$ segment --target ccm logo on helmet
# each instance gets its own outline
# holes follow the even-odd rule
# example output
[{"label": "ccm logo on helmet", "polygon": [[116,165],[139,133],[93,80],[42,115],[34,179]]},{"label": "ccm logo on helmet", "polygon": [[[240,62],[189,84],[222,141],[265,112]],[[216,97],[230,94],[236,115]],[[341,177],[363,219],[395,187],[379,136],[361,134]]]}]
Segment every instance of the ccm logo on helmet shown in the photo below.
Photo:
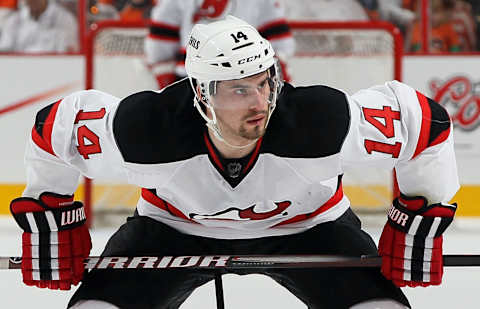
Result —
[{"label": "ccm logo on helmet", "polygon": [[192,35],[189,40],[189,45],[196,49],[200,48],[199,47],[200,41],[195,38]]},{"label": "ccm logo on helmet", "polygon": [[252,56],[245,58],[239,60],[238,62],[239,66],[241,64],[243,64],[254,61],[262,57],[261,56],[259,53],[258,55]]}]

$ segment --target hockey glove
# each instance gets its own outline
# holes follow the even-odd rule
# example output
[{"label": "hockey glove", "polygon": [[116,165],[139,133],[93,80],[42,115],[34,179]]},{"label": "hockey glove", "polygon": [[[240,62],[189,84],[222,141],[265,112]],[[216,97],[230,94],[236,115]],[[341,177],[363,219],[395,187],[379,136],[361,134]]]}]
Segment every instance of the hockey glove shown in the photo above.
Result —
[{"label": "hockey glove", "polygon": [[10,203],[10,209],[16,221],[23,230],[22,239],[22,268],[23,282],[27,285],[43,288],[68,290],[82,280],[84,269],[84,260],[89,254],[91,247],[91,241],[89,232],[85,224],[86,219],[83,204],[77,201],[73,202],[73,196],[50,193],[42,193],[38,199],[23,197],[15,199]]},{"label": "hockey glove", "polygon": [[443,269],[442,234],[452,221],[456,210],[456,204],[451,205],[440,203],[427,205],[427,200],[422,197],[407,197],[403,195],[395,199],[388,213],[388,220],[381,235],[379,243],[379,254],[382,258],[381,271],[386,278],[393,281],[399,287],[408,286],[413,287],[420,286],[439,285],[442,279]]}]

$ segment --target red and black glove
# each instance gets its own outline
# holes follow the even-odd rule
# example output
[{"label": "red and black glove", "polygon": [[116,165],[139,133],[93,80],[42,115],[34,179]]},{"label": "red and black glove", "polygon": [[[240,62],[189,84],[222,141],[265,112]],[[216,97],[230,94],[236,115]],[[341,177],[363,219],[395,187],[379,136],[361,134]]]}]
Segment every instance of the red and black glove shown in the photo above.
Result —
[{"label": "red and black glove", "polygon": [[84,259],[89,255],[91,248],[91,241],[89,231],[85,224],[86,218],[82,202],[74,201],[72,196],[49,193],[42,193],[38,199],[23,197],[15,199],[10,203],[10,209],[16,221],[24,231],[22,235],[22,269],[23,281],[26,285],[52,289],[70,290],[72,284],[76,285],[82,280],[84,269]]},{"label": "red and black glove", "polygon": [[379,254],[382,258],[381,271],[386,278],[393,281],[399,287],[408,286],[412,287],[421,286],[438,285],[442,282],[443,266],[442,235],[453,219],[457,206],[456,204],[446,204],[440,203],[427,205],[427,200],[422,197],[407,197],[403,195],[395,199],[388,213],[388,220],[381,235],[379,243]]}]

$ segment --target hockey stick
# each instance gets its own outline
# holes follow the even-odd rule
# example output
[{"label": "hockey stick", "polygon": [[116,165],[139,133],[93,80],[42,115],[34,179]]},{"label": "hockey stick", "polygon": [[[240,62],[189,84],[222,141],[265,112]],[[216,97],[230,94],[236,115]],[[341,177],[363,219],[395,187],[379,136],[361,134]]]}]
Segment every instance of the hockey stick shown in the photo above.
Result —
[{"label": "hockey stick", "polygon": [[[294,268],[350,267],[381,267],[381,257],[377,256],[371,256],[351,257],[331,255],[241,255],[234,256],[225,255],[212,255],[208,256],[161,256],[139,257],[105,257],[91,256],[85,260],[85,269],[139,269],[187,268],[202,269],[218,269],[222,268],[233,269]],[[444,266],[480,266],[480,255],[443,255]],[[21,269],[21,257],[0,257],[0,269]]]}]

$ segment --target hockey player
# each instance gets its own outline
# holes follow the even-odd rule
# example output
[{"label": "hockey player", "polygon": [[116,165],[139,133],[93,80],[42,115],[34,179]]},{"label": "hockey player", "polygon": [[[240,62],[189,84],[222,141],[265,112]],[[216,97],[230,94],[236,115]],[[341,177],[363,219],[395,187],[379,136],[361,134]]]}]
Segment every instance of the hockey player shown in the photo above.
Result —
[{"label": "hockey player", "polygon": [[[286,61],[294,54],[295,43],[289,27],[285,19],[284,6],[276,0],[185,0],[181,1],[175,0],[161,0],[152,8],[150,30],[145,42],[145,51],[147,63],[158,81],[159,90],[174,81],[186,76],[185,67],[185,55],[190,33],[195,23],[208,23],[223,18],[227,15],[233,15],[244,20],[258,29],[262,36],[269,40],[276,52],[277,58],[279,58],[283,74],[287,75]],[[174,66],[170,65],[171,61],[175,62]]]},{"label": "hockey player", "polygon": [[[135,213],[109,240],[102,255],[107,256],[155,256],[267,254],[336,254],[354,256],[378,253],[371,237],[363,231],[342,190],[342,173],[346,166],[359,164],[396,169],[401,196],[394,200],[378,247],[383,260],[381,270],[369,268],[341,269],[268,269],[257,271],[276,280],[311,308],[407,308],[409,304],[399,287],[439,285],[442,278],[442,234],[454,217],[456,206],[447,204],[459,187],[453,148],[451,124],[447,113],[441,106],[404,84],[394,81],[349,95],[327,86],[294,87],[279,81],[272,47],[253,27],[231,16],[224,20],[193,27],[187,50],[186,69],[189,77],[158,92],[147,91],[134,94],[122,100],[94,90],[77,92],[41,110],[37,115],[26,157],[29,183],[22,197],[11,202],[11,211],[23,230],[23,276],[25,284],[64,290],[83,280],[69,304],[70,308],[177,308],[195,289],[215,277],[209,270],[180,269],[152,270],[93,270],[83,276],[81,260],[89,254],[90,242],[81,203],[72,201],[80,174],[93,178],[99,174],[114,173],[143,188]],[[239,274],[252,273],[247,270],[233,270]]]}]

